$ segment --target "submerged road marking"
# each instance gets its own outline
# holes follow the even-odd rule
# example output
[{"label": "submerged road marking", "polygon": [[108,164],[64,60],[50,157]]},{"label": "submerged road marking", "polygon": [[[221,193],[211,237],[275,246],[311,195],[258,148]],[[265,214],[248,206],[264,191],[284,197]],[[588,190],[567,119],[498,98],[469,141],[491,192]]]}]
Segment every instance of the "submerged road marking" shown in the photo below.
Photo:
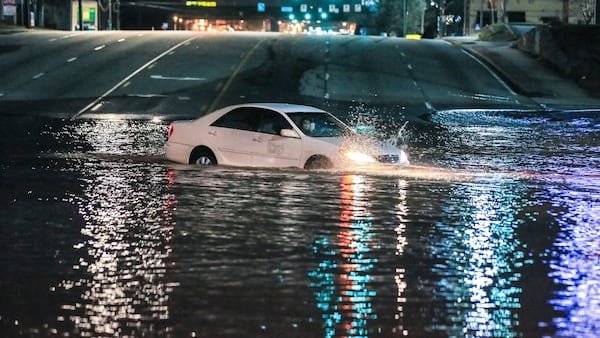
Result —
[{"label": "submerged road marking", "polygon": [[37,79],[45,75],[45,73],[43,72],[41,72],[37,74],[32,77],[32,79]]},{"label": "submerged road marking", "polygon": [[169,80],[188,81],[202,81],[206,80],[206,78],[200,77],[176,77],[168,76],[156,75],[152,75],[149,77],[153,79],[164,80]]},{"label": "submerged road marking", "polygon": [[185,44],[195,39],[199,38],[199,36],[193,36],[183,41],[174,46],[152,59],[124,78],[114,86],[79,111],[70,118],[75,119],[84,113],[99,102],[105,99],[109,95],[122,85],[128,81],[143,70],[147,68],[154,63],[171,52]]}]

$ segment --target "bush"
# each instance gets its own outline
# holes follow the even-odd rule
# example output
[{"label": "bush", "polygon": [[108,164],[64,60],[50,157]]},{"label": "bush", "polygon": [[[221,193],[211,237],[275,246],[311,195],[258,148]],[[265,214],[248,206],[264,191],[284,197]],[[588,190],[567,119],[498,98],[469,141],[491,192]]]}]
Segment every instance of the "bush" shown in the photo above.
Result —
[{"label": "bush", "polygon": [[517,40],[518,36],[505,24],[500,23],[498,24],[488,25],[483,28],[479,34],[479,39],[482,41],[508,41]]}]

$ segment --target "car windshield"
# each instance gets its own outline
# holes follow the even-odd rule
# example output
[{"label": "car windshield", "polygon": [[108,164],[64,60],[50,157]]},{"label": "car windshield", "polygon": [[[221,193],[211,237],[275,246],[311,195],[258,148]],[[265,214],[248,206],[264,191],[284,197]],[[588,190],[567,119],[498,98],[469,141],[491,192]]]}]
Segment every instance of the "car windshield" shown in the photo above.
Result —
[{"label": "car windshield", "polygon": [[329,114],[317,112],[295,112],[293,113],[287,113],[287,115],[294,123],[305,135],[313,137],[337,137],[346,136],[353,133],[351,129],[339,121]]}]

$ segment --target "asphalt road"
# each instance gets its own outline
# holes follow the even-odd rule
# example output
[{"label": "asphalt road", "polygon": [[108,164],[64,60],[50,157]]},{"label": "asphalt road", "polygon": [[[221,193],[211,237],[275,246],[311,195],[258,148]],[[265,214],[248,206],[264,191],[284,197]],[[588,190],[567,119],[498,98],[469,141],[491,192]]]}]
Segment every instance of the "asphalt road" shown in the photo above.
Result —
[{"label": "asphalt road", "polygon": [[381,111],[401,113],[412,119],[436,110],[457,109],[537,109],[535,102],[516,93],[481,62],[461,48],[441,40],[408,40],[396,38],[363,36],[293,35],[269,33],[237,33],[213,34],[188,32],[112,31],[100,32],[29,31],[0,36],[0,114],[41,114],[72,118],[116,114],[136,117],[162,117],[168,119],[196,116],[226,105],[244,102],[268,101],[302,103],[326,108],[341,116],[352,107],[374,107]]}]

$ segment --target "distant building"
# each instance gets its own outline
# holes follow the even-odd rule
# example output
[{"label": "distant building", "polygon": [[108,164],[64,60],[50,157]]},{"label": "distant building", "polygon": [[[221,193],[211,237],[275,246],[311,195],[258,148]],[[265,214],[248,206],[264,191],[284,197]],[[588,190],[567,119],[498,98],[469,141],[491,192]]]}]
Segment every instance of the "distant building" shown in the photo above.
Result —
[{"label": "distant building", "polygon": [[[186,20],[190,23],[199,20],[224,20],[228,22],[233,20],[262,21],[262,27],[272,27],[282,21],[287,22],[307,20],[315,21],[341,22],[371,15],[377,12],[380,0],[205,0],[84,0],[84,17],[83,28],[99,30],[116,29],[164,29],[166,22],[168,29],[175,29],[178,24],[172,21],[174,17],[182,20],[181,29],[188,29],[194,25],[182,24]],[[430,2],[447,7],[445,14],[453,18],[464,18],[465,9],[468,14],[465,22],[461,19],[460,25],[465,24],[471,30],[495,22],[512,22],[538,24],[555,21],[574,24],[585,23],[586,19],[581,9],[582,5],[587,5],[592,16],[591,23],[595,23],[600,1],[594,0],[463,0],[463,2],[447,0],[434,0]],[[0,21],[31,27],[41,27],[66,30],[79,29],[78,24],[79,15],[77,1],[61,0],[0,0]],[[418,13],[419,18],[424,14]]]},{"label": "distant building", "polygon": [[[594,0],[516,0],[504,1],[504,7],[502,0],[466,0],[469,14],[469,23],[471,28],[477,26],[481,27],[496,22],[506,22],[519,23],[538,24],[554,22],[559,22],[573,24],[580,24],[585,22],[581,9],[581,5],[585,3],[590,3],[593,11],[597,11],[598,3]],[[593,19],[591,23],[596,23]]]}]

